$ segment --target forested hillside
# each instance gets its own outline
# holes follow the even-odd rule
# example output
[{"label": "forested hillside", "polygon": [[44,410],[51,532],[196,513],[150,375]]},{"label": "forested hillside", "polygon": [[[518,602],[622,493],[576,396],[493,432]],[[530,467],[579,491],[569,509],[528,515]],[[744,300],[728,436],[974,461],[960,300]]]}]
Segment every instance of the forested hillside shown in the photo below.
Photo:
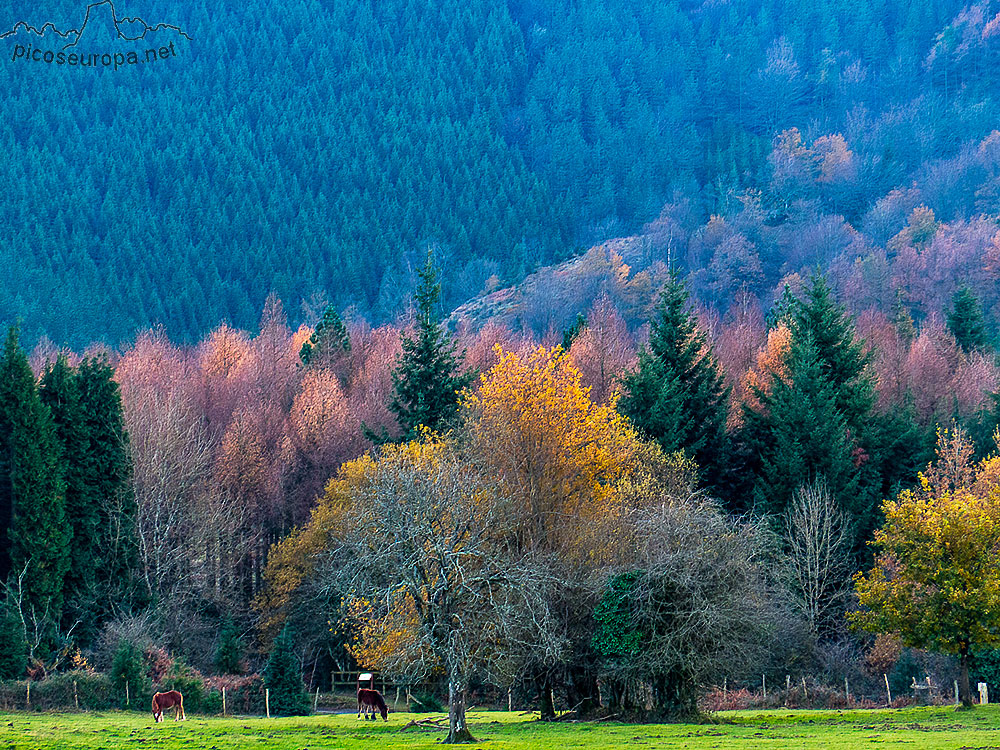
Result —
[{"label": "forested hillside", "polygon": [[[149,0],[119,10],[181,25],[192,38],[174,59],[126,70],[70,70],[6,58],[0,68],[0,181],[7,187],[0,195],[0,322],[23,318],[26,343],[45,335],[77,347],[99,338],[115,345],[158,322],[174,339],[194,341],[220,321],[251,329],[268,293],[277,293],[297,319],[302,300],[356,308],[373,322],[392,320],[413,289],[424,252],[432,244],[444,273],[443,304],[449,308],[609,237],[632,233],[652,221],[661,231],[648,262],[673,260],[695,273],[692,288],[702,301],[723,307],[741,285],[768,306],[782,276],[836,260],[876,259],[852,271],[863,283],[837,287],[885,306],[927,274],[919,268],[900,284],[883,266],[924,252],[917,208],[954,227],[951,246],[933,252],[978,254],[962,237],[992,238],[1000,199],[1000,163],[991,131],[997,126],[998,3],[865,0],[826,3],[597,0],[539,2],[306,0],[171,3]],[[85,4],[61,0],[33,4],[18,0],[5,6],[3,27],[21,20],[78,24]],[[891,244],[910,219],[916,240]]]}]

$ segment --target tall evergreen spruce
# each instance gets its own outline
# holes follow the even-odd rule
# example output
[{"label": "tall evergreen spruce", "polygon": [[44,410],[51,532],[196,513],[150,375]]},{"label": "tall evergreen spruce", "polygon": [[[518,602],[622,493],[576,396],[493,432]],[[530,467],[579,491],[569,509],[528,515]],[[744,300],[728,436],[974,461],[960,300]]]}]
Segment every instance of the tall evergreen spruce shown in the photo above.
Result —
[{"label": "tall evergreen spruce", "polygon": [[877,503],[883,498],[897,496],[902,489],[912,484],[913,478],[933,460],[936,441],[936,426],[932,423],[921,425],[911,397],[903,405],[892,409],[885,414],[873,413],[864,436],[865,463],[860,468],[870,470],[864,475],[881,481],[876,486],[876,496],[872,498],[872,512],[865,518],[859,519],[857,525],[860,535],[867,539],[881,521]]},{"label": "tall evergreen spruce", "polygon": [[338,357],[350,352],[351,346],[348,332],[341,316],[332,305],[328,305],[325,310],[313,333],[303,344],[299,353],[302,363],[306,366],[314,365],[321,366],[327,366]]},{"label": "tall evergreen spruce", "polygon": [[13,578],[21,581],[22,603],[25,613],[48,625],[54,624],[61,612],[64,580],[69,566],[72,534],[66,518],[65,485],[56,430],[49,407],[42,403],[27,358],[19,345],[17,328],[11,328],[0,361],[0,409],[3,413],[1,431],[5,432],[2,482],[4,486],[4,498],[11,510],[9,532],[9,570]]},{"label": "tall evergreen spruce", "polygon": [[773,376],[770,392],[758,391],[760,409],[745,409],[745,434],[750,436],[750,445],[760,461],[753,493],[754,503],[758,510],[778,519],[783,515],[798,488],[820,478],[824,478],[834,496],[846,511],[856,502],[858,478],[852,460],[846,421],[836,402],[836,390],[827,377],[816,347],[807,336],[793,337],[785,377]]},{"label": "tall evergreen spruce", "polygon": [[887,416],[874,413],[874,382],[868,370],[868,356],[848,314],[835,300],[824,278],[817,275],[786,315],[793,339],[786,361],[787,377],[772,376],[771,393],[758,393],[760,409],[746,409],[741,441],[755,479],[752,495],[758,508],[776,513],[784,512],[797,486],[824,477],[841,506],[852,518],[859,553],[863,553],[862,543],[877,523],[878,501],[908,476],[904,473],[927,461],[928,437],[917,425],[911,409]]},{"label": "tall evergreen spruce", "polygon": [[650,335],[649,346],[640,352],[638,368],[623,378],[623,392],[618,408],[642,433],[655,440],[667,451],[684,450],[694,458],[700,468],[703,482],[716,489],[722,482],[725,469],[724,453],[728,394],[720,368],[688,305],[688,291],[676,276],[672,276],[661,293]]},{"label": "tall evergreen spruce", "polygon": [[793,305],[790,323],[793,338],[810,341],[814,347],[822,372],[835,391],[836,405],[843,415],[848,425],[857,435],[871,411],[875,401],[873,380],[866,370],[869,358],[865,352],[863,341],[856,337],[853,322],[843,307],[836,302],[824,277],[816,274],[812,279],[800,302]]},{"label": "tall evergreen spruce", "polygon": [[441,429],[456,412],[460,392],[472,382],[475,373],[458,374],[459,363],[455,345],[441,324],[438,312],[441,290],[432,256],[429,252],[427,262],[419,273],[420,283],[415,293],[416,313],[416,329],[413,334],[404,334],[402,338],[402,352],[393,373],[394,395],[389,409],[395,414],[404,438],[412,437],[420,426],[436,429]]},{"label": "tall evergreen spruce", "polygon": [[120,391],[111,366],[104,357],[88,357],[81,362],[76,373],[85,446],[86,470],[96,527],[92,545],[95,556],[95,613],[97,618],[110,613],[112,602],[119,610],[144,606],[147,596],[139,572],[139,549],[137,525],[138,509],[131,483],[132,465]]},{"label": "tall evergreen spruce", "polygon": [[302,678],[302,671],[294,646],[294,636],[290,625],[286,625],[274,642],[264,674],[264,683],[270,692],[270,707],[272,712],[279,715],[304,715],[309,713],[309,700]]},{"label": "tall evergreen spruce", "polygon": [[852,513],[860,553],[869,554],[862,544],[879,523],[879,503],[910,480],[918,467],[926,465],[933,455],[934,437],[931,430],[919,427],[914,409],[906,407],[884,415],[875,411],[875,381],[868,368],[870,357],[866,352],[864,341],[857,337],[853,321],[842,306],[836,302],[824,277],[816,274],[795,311],[791,325],[793,337],[809,336],[814,343],[825,374],[836,393],[837,408],[844,417],[858,478],[857,497],[844,508]]},{"label": "tall evergreen spruce", "polygon": [[947,316],[947,327],[954,336],[959,346],[966,352],[982,349],[988,346],[989,341],[980,301],[968,286],[963,286],[954,293],[952,300],[952,307]]},{"label": "tall evergreen spruce", "polygon": [[78,625],[77,634],[87,640],[93,628],[95,567],[101,552],[97,543],[97,533],[99,508],[89,463],[87,439],[76,376],[64,356],[59,356],[56,362],[45,370],[40,382],[39,396],[51,412],[60,449],[65,485],[66,519],[72,530],[72,539],[70,545],[70,562],[63,588],[65,607],[63,618],[67,625]]}]

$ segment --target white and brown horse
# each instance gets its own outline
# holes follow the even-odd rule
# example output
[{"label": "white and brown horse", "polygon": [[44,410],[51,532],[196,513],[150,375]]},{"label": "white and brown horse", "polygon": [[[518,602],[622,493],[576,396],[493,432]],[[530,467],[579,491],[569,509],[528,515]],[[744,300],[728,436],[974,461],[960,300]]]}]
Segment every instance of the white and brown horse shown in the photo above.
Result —
[{"label": "white and brown horse", "polygon": [[153,695],[152,700],[152,710],[155,723],[163,721],[163,715],[165,710],[174,709],[174,720],[186,720],[183,704],[183,695],[178,691],[172,690],[165,692],[158,692]]}]

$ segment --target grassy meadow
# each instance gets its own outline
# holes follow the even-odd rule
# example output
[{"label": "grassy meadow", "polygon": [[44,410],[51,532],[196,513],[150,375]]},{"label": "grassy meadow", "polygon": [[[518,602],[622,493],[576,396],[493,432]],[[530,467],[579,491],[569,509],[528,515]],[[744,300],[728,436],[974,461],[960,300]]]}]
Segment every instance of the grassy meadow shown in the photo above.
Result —
[{"label": "grassy meadow", "polygon": [[[666,748],[755,748],[837,750],[869,748],[970,749],[1000,748],[1000,708],[991,706],[960,713],[949,707],[862,711],[809,711],[801,710],[726,712],[718,715],[716,724],[647,725],[603,723],[541,723],[527,716],[503,712],[471,712],[469,717],[478,742],[470,747],[503,750],[572,750],[576,748],[610,749],[624,746]],[[445,732],[435,728],[399,730],[411,718],[427,718],[400,713],[390,714],[388,723],[361,722],[353,715],[326,715],[286,719],[191,717],[185,722],[166,721],[155,726],[150,716],[137,713],[110,712],[104,713],[0,713],[0,748],[23,750],[154,748],[165,750],[228,750],[262,748],[297,750],[376,748],[380,750],[414,750],[439,746]]]}]

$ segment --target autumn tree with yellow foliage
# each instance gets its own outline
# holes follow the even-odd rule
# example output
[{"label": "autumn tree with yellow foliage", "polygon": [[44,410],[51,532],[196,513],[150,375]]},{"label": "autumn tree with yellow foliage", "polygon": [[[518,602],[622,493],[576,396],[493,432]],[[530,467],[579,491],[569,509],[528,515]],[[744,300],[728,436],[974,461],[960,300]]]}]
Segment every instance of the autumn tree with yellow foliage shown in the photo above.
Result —
[{"label": "autumn tree with yellow foliage", "polygon": [[569,674],[562,674],[566,662],[552,663],[539,654],[533,667],[542,701],[542,716],[553,717],[552,689],[555,682],[566,678],[569,703],[585,711],[596,703],[597,657],[590,648],[589,623],[604,579],[595,574],[605,566],[622,563],[634,549],[635,524],[630,516],[637,504],[653,502],[667,494],[669,485],[693,482],[694,466],[679,455],[668,457],[654,444],[642,440],[626,418],[618,413],[614,395],[607,404],[594,403],[571,359],[561,348],[538,347],[524,352],[497,351],[498,363],[482,377],[477,390],[463,404],[469,451],[477,456],[491,476],[496,476],[513,505],[507,524],[516,548],[554,566],[560,583],[552,608],[562,613],[559,625],[575,649]]},{"label": "autumn tree with yellow foliage", "polygon": [[515,504],[514,531],[520,549],[553,551],[582,563],[595,563],[608,554],[609,537],[601,530],[616,517],[621,497],[616,488],[625,480],[646,469],[640,459],[653,459],[650,445],[641,440],[626,418],[617,413],[614,397],[609,404],[595,404],[581,379],[581,374],[561,348],[538,347],[523,353],[497,350],[498,363],[482,377],[477,390],[465,400],[463,410],[471,449],[497,477]]},{"label": "autumn tree with yellow foliage", "polygon": [[918,488],[901,492],[897,500],[884,503],[885,522],[875,535],[874,546],[879,550],[873,570],[854,577],[861,610],[850,615],[855,627],[871,633],[896,633],[907,646],[958,655],[960,664],[959,692],[963,707],[973,706],[969,680],[970,657],[974,648],[1000,646],[1000,457],[994,456],[977,463],[972,461],[973,447],[963,432],[940,433],[936,461],[925,474],[920,475]]}]

